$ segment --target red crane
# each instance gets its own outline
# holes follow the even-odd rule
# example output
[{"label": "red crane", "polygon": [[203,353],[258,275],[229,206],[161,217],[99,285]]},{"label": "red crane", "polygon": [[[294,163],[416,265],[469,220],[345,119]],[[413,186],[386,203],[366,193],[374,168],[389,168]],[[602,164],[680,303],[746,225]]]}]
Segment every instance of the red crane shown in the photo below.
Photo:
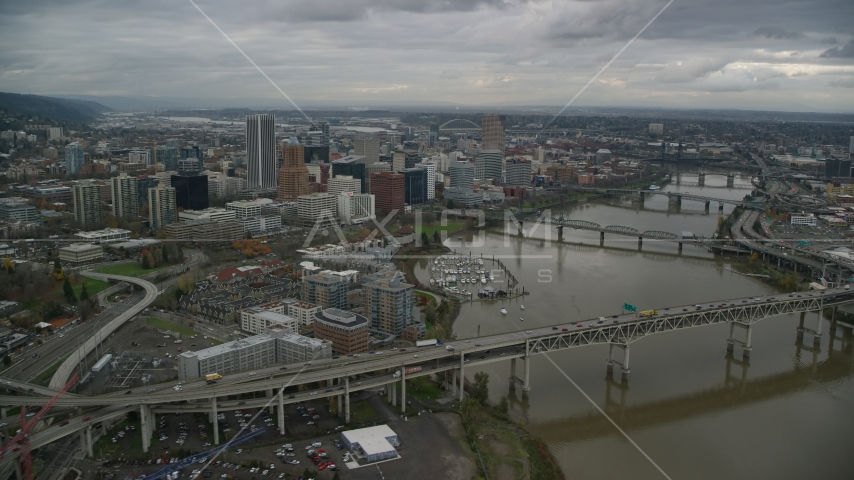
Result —
[{"label": "red crane", "polygon": [[[20,433],[8,442],[0,451],[0,458],[3,458],[6,452],[14,448],[14,451],[22,450],[21,454],[23,475],[25,480],[33,480],[32,458],[29,440],[31,430],[37,425],[40,420],[62,395],[68,391],[78,380],[79,376],[75,373],[71,379],[52,397],[50,401],[41,408],[32,418],[27,421],[25,408],[21,407]],[[15,445],[20,445],[20,447],[15,447]]]}]

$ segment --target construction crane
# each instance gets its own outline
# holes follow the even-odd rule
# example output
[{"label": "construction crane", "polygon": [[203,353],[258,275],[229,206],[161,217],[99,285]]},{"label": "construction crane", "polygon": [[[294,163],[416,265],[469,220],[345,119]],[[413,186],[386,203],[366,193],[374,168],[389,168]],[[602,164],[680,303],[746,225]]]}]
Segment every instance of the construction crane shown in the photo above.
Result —
[{"label": "construction crane", "polygon": [[68,391],[77,381],[79,376],[75,373],[72,377],[28,422],[26,418],[26,410],[22,405],[20,413],[20,432],[0,450],[0,460],[4,457],[5,453],[11,449],[15,451],[21,450],[21,458],[23,478],[26,480],[33,480],[33,471],[32,458],[29,440],[30,440],[30,433],[41,419],[60,397]]}]

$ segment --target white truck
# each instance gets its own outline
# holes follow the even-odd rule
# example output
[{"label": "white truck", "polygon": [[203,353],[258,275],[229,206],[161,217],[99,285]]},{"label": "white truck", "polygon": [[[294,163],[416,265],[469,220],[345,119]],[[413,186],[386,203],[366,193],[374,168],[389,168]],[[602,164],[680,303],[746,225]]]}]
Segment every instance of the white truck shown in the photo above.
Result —
[{"label": "white truck", "polygon": [[[421,371],[421,367],[412,367],[406,369],[405,372],[408,376],[408,374],[416,373]],[[398,378],[402,375],[401,370],[397,370],[394,374],[393,377]]]}]

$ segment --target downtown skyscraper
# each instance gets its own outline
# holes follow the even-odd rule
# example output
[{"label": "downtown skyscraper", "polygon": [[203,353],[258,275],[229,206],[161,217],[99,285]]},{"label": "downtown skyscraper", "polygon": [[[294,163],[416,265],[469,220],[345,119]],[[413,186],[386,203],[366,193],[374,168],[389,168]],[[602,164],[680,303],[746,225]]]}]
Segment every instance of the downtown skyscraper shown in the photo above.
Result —
[{"label": "downtown skyscraper", "polygon": [[492,114],[486,114],[482,116],[482,150],[499,150],[503,153],[505,149],[505,128],[506,120],[504,115]]},{"label": "downtown skyscraper", "polygon": [[246,133],[247,155],[246,159],[248,182],[248,189],[277,189],[277,171],[275,128],[274,114],[255,114],[246,116]]}]

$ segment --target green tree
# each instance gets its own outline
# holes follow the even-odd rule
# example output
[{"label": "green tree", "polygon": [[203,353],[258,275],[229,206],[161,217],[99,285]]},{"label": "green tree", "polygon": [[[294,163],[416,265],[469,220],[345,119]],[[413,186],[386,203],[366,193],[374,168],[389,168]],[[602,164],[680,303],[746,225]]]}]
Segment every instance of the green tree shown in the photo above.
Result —
[{"label": "green tree", "polygon": [[336,471],[333,477],[332,476],[332,480],[340,480],[340,477],[338,472]]},{"label": "green tree", "polygon": [[5,355],[3,358],[3,365],[8,367],[9,366],[11,365],[12,361],[10,356],[9,355]]},{"label": "green tree", "polygon": [[146,270],[151,268],[151,266],[149,260],[148,255],[143,255],[142,262],[142,268]]},{"label": "green tree", "polygon": [[80,294],[80,301],[83,302],[88,300],[89,296],[86,285],[85,283],[82,287]]},{"label": "green tree", "polygon": [[441,240],[441,236],[438,229],[435,231],[434,232],[433,237],[433,241],[437,243],[439,243]]},{"label": "green tree", "polygon": [[77,300],[74,293],[73,288],[70,283],[67,276],[64,281],[63,288],[64,294],[66,298],[69,303],[76,303]]},{"label": "green tree", "polygon": [[470,397],[475,400],[481,405],[486,405],[488,400],[489,386],[489,374],[485,372],[477,372],[474,377],[474,383],[470,392]]},{"label": "green tree", "polygon": [[500,401],[498,407],[499,412],[505,415],[507,415],[509,410],[509,403],[507,397],[508,396],[502,396]]},{"label": "green tree", "polygon": [[422,246],[428,246],[429,244],[429,238],[425,231],[424,233],[422,230],[421,237]]},{"label": "green tree", "polygon": [[54,270],[58,271],[62,269],[61,266],[59,258],[56,258],[54,261]]}]

